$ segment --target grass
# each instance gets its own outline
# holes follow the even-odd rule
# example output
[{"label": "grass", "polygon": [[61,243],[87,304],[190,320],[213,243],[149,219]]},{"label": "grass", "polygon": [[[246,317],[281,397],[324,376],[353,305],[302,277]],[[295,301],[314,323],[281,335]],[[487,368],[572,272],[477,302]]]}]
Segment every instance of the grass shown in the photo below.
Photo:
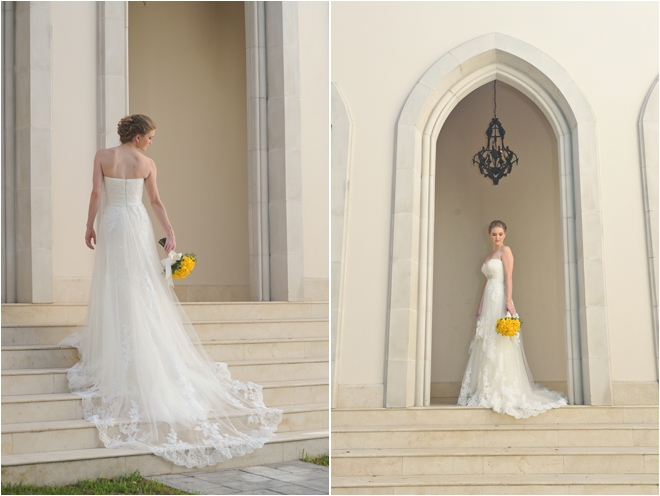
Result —
[{"label": "grass", "polygon": [[305,453],[303,449],[302,456],[302,461],[319,465],[327,467],[329,466],[329,455],[327,454],[323,455],[319,455],[315,457],[312,457]]},{"label": "grass", "polygon": [[87,479],[68,485],[54,487],[48,486],[37,486],[26,484],[2,484],[2,494],[51,494],[92,495],[103,494],[107,495],[116,494],[147,495],[175,495],[198,494],[196,493],[189,493],[175,489],[155,481],[143,479],[138,470],[133,473],[109,479]]}]

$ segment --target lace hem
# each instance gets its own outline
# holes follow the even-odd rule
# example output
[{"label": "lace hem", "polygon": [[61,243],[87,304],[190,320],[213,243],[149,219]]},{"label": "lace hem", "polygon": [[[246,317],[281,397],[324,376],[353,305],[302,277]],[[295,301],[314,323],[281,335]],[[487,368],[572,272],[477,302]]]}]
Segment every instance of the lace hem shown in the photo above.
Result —
[{"label": "lace hem", "polygon": [[[86,390],[72,392],[82,398],[83,417],[95,425],[99,432],[99,438],[105,447],[111,449],[132,449],[147,450],[178,465],[194,468],[201,468],[217,464],[232,458],[245,455],[263,447],[265,443],[273,437],[278,425],[282,420],[282,410],[265,407],[253,409],[247,417],[248,423],[254,426],[249,434],[236,432],[229,434],[222,432],[224,426],[207,418],[195,421],[186,431],[194,431],[202,434],[202,443],[193,444],[179,439],[179,434],[171,425],[164,443],[156,445],[150,444],[153,436],[148,429],[141,428],[141,414],[136,402],[132,401],[128,419],[115,418],[109,412],[117,409],[122,400],[117,397],[103,397],[99,395],[97,385]],[[168,428],[161,425],[159,430]]]},{"label": "lace hem", "polygon": [[[214,465],[234,457],[246,455],[261,447],[274,436],[283,414],[281,410],[264,406],[261,386],[232,379],[225,363],[211,361],[209,365],[215,377],[220,381],[229,381],[230,400],[239,413],[235,413],[233,418],[250,427],[247,433],[228,428],[227,418],[219,418],[220,422],[215,422],[193,396],[194,391],[184,378],[181,367],[177,366],[179,377],[177,385],[187,400],[186,405],[194,411],[189,425],[182,429],[164,422],[155,424],[143,421],[144,415],[136,401],[119,397],[116,393],[117,386],[113,384],[110,394],[104,396],[100,394],[97,371],[86,368],[82,361],[75,364],[67,373],[70,390],[82,398],[83,417],[95,425],[99,432],[99,438],[106,448],[136,449],[149,451],[176,464],[190,468],[201,468]],[[192,436],[198,440],[194,444],[179,438]],[[68,342],[79,342],[79,338],[67,338]]]},{"label": "lace hem", "polygon": [[462,388],[457,404],[463,406],[467,406],[474,407],[479,406],[491,409],[499,413],[509,415],[518,419],[527,418],[538,415],[552,409],[568,405],[566,397],[557,392],[551,391],[545,388],[540,388],[561,396],[556,401],[548,403],[537,402],[523,406],[517,405],[515,401],[496,393],[488,397],[478,390],[472,395],[464,393]]}]

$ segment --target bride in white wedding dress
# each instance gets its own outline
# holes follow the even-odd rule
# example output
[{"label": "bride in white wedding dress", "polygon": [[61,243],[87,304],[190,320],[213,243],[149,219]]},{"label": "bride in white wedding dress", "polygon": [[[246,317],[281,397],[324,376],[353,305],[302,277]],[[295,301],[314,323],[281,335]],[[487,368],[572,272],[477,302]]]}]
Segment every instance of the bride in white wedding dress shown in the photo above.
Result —
[{"label": "bride in white wedding dress", "polygon": [[479,307],[476,313],[477,321],[476,334],[470,345],[470,353],[457,404],[465,406],[482,406],[518,418],[527,418],[568,404],[565,394],[546,389],[534,382],[526,360],[523,348],[522,329],[513,337],[502,336],[495,329],[497,320],[505,316],[507,312],[514,316],[515,310],[512,298],[512,287],[513,257],[511,249],[503,244],[506,236],[506,225],[501,221],[496,220],[489,225],[489,233],[493,246],[493,250],[481,269],[486,278]]},{"label": "bride in white wedding dress", "polygon": [[[145,184],[153,211],[167,234],[165,253],[173,251],[176,245],[174,233],[158,193],[155,163],[139,151],[146,151],[155,133],[155,124],[146,116],[137,114],[121,119],[118,129],[122,145],[98,151],[94,161],[93,184],[85,238],[88,248],[97,248],[86,322],[82,334],[74,334],[60,343],[76,346],[82,358],[67,373],[70,389],[82,398],[84,418],[95,424],[105,447],[148,450],[180,466],[203,467],[252,452],[272,437],[282,417],[282,411],[264,406],[261,387],[252,383],[232,380],[226,364],[209,360],[195,331],[163,273],[152,226],[142,199]],[[93,225],[98,210],[98,243]]]}]

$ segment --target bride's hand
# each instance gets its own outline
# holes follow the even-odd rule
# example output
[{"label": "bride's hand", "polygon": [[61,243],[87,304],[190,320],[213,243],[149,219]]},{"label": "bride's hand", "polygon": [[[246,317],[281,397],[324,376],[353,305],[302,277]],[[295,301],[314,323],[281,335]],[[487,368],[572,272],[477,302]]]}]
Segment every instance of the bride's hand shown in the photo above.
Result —
[{"label": "bride's hand", "polygon": [[515,315],[515,309],[512,303],[506,303],[506,311],[510,313],[511,316]]},{"label": "bride's hand", "polygon": [[175,236],[173,232],[172,234],[167,236],[164,248],[166,254],[169,255],[170,252],[175,250],[176,246]]},{"label": "bride's hand", "polygon": [[477,311],[475,313],[475,318],[479,319],[480,315],[480,312],[478,308]]},{"label": "bride's hand", "polygon": [[94,250],[94,247],[91,242],[92,240],[94,241],[94,245],[96,245],[97,241],[96,240],[96,235],[95,231],[93,227],[89,227],[86,229],[85,240],[86,244],[90,249]]}]

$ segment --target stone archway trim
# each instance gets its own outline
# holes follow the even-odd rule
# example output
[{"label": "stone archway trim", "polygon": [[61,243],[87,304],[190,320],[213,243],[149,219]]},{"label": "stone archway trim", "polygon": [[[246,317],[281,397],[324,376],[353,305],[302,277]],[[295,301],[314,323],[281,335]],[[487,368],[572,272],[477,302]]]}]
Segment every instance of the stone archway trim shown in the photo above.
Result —
[{"label": "stone archway trim", "polygon": [[434,143],[445,119],[461,98],[477,87],[496,78],[501,79],[530,97],[547,116],[557,136],[559,151],[562,219],[564,249],[565,311],[569,389],[573,403],[612,404],[609,344],[607,328],[599,168],[595,117],[586,99],[568,73],[548,55],[524,42],[500,33],[491,33],[462,44],[439,59],[416,84],[405,103],[398,122],[395,156],[395,189],[393,205],[385,405],[391,407],[421,406],[427,402],[429,394],[431,308],[432,292],[433,205]]},{"label": "stone archway trim", "polygon": [[659,361],[658,354],[658,282],[657,278],[658,270],[658,245],[659,241],[658,226],[658,200],[659,196],[658,189],[658,165],[659,161],[658,154],[658,77],[652,84],[643,104],[638,126],[640,145],[640,156],[641,162],[647,244],[647,252],[653,323],[653,336],[655,348],[656,368],[657,373]]},{"label": "stone archway trim", "polygon": [[350,116],[344,99],[336,84],[332,81],[331,88],[331,167],[332,187],[331,191],[332,213],[331,269],[332,273],[331,304],[331,338],[332,348],[331,352],[332,388],[332,408],[336,408],[338,404],[341,360],[343,294],[345,285],[345,269],[346,233],[348,218],[348,197],[350,170],[351,131],[352,125]]}]

